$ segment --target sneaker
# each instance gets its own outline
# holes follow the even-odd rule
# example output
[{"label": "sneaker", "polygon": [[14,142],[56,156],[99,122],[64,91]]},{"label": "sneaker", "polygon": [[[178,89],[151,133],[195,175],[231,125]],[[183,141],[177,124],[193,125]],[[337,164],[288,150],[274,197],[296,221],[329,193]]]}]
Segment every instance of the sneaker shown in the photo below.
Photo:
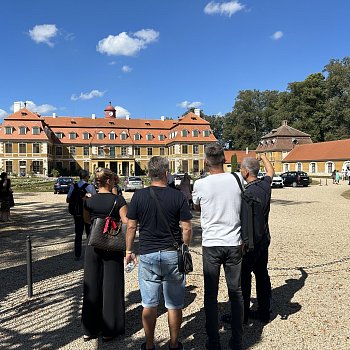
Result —
[{"label": "sneaker", "polygon": [[178,342],[178,346],[175,348],[171,348],[169,343],[169,345],[168,349],[173,350],[183,350],[184,349],[183,344],[179,341]]},{"label": "sneaker", "polygon": [[142,343],[142,344],[140,348],[140,350],[155,350],[155,346],[152,347],[154,348],[148,349],[146,347],[146,342]]}]

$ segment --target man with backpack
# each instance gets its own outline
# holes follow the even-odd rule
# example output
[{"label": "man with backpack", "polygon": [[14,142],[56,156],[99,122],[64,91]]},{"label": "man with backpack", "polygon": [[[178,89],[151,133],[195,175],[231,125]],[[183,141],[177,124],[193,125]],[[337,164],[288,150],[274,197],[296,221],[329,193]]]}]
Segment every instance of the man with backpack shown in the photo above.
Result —
[{"label": "man with backpack", "polygon": [[[244,321],[247,322],[248,317],[259,320],[265,323],[270,322],[270,310],[271,288],[270,278],[267,270],[268,258],[268,249],[270,242],[270,234],[268,220],[270,208],[271,192],[271,184],[274,173],[274,169],[272,165],[265,155],[261,154],[259,159],[248,157],[242,160],[240,172],[247,184],[245,186],[245,192],[257,199],[260,203],[260,208],[254,212],[254,250],[248,250],[243,257],[242,264],[242,275],[241,284],[244,303]],[[250,310],[251,280],[251,273],[254,272],[256,283],[256,292],[258,304],[258,308],[255,312]],[[266,170],[266,174],[263,179],[258,179],[257,176],[260,169],[260,164],[259,160],[261,160]],[[262,229],[255,228],[257,222],[263,225]],[[242,230],[244,224],[242,221]]]},{"label": "man with backpack", "polygon": [[90,193],[92,195],[97,194],[94,186],[88,183],[90,175],[88,171],[84,170],[80,170],[79,174],[80,180],[76,183],[72,184],[67,195],[67,199],[66,200],[69,204],[68,208],[70,214],[74,216],[75,230],[75,243],[74,248],[75,256],[75,260],[80,260],[82,247],[82,239],[83,233],[85,228],[86,235],[89,236],[90,232],[90,224],[84,222],[83,215],[83,200],[86,195],[86,193]]}]

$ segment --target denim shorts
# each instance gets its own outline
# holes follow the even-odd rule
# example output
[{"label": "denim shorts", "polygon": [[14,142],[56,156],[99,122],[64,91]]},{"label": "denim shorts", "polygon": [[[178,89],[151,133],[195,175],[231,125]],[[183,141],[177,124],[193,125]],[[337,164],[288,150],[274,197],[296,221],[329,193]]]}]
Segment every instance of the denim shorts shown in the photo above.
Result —
[{"label": "denim shorts", "polygon": [[139,256],[139,282],[143,307],[157,307],[159,303],[161,290],[163,289],[163,293],[166,309],[182,309],[184,305],[185,285],[185,275],[178,271],[177,258],[177,251],[159,251],[157,252],[141,255]]}]

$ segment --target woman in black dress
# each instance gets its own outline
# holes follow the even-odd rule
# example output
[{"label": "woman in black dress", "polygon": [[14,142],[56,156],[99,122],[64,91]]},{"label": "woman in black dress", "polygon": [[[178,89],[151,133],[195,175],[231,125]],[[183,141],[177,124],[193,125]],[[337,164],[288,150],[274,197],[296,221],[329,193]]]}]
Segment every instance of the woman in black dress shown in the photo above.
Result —
[{"label": "woman in black dress", "polygon": [[[84,273],[84,291],[82,315],[82,323],[84,338],[85,341],[95,338],[102,333],[103,341],[109,341],[116,337],[125,333],[125,296],[124,273],[124,253],[120,252],[101,250],[88,245],[86,247]],[[91,224],[96,217],[104,218],[108,215],[113,206],[115,198],[117,198],[117,203],[111,215],[117,220],[127,223],[126,212],[127,214],[127,206],[125,200],[122,196],[115,196],[112,192],[114,185],[115,174],[110,169],[98,168],[95,173],[95,180],[99,189],[98,193],[85,201],[84,209],[90,214]]]},{"label": "woman in black dress", "polygon": [[10,179],[7,178],[7,174],[6,172],[2,172],[0,176],[0,221],[9,221],[10,219],[10,206],[11,208],[10,198],[12,194],[11,191],[11,183]]}]

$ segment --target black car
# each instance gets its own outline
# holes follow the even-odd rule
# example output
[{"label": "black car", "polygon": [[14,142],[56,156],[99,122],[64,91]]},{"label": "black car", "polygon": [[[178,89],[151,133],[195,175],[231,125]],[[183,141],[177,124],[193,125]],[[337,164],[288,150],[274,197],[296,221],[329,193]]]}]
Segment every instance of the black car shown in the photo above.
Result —
[{"label": "black car", "polygon": [[283,173],[279,176],[281,176],[283,180],[284,186],[294,186],[292,187],[302,186],[307,187],[309,184],[309,178],[308,174],[302,171],[290,171]]},{"label": "black car", "polygon": [[59,193],[68,193],[70,187],[74,182],[73,178],[69,177],[59,177],[54,185],[54,194]]}]

